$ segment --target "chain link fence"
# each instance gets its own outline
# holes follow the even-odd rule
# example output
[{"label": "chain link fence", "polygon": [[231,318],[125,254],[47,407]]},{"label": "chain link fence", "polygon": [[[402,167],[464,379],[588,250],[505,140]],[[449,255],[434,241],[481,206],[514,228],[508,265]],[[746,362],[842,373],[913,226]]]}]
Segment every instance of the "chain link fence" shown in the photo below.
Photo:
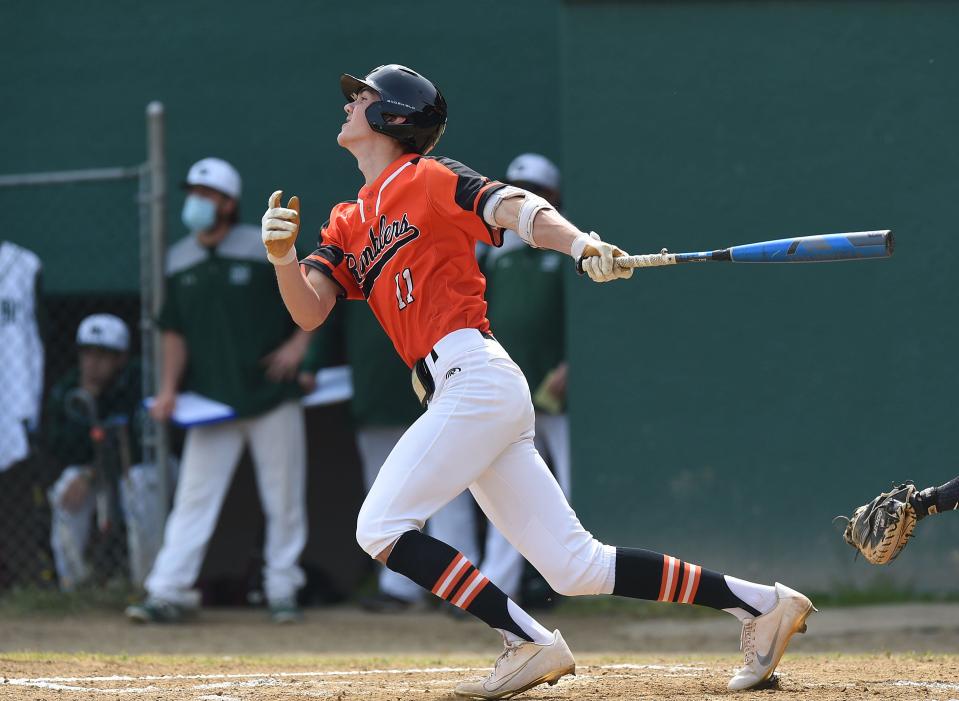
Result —
[{"label": "chain link fence", "polygon": [[152,102],[147,109],[147,161],[133,166],[0,176],[0,405],[0,595],[19,586],[69,591],[118,583],[140,586],[160,544],[168,499],[167,452],[164,431],[144,414],[141,397],[152,393],[158,357],[151,320],[160,304],[164,242],[165,179],[162,106]]}]

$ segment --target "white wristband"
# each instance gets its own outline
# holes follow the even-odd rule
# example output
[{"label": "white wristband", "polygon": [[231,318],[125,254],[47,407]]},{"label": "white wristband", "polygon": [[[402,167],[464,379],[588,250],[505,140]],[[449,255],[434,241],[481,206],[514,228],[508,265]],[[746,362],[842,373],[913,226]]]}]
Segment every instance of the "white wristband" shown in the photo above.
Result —
[{"label": "white wristband", "polygon": [[267,253],[267,257],[270,262],[275,265],[287,265],[298,260],[297,254],[295,246],[292,246],[283,257],[279,258],[275,257],[268,252]]},{"label": "white wristband", "polygon": [[579,261],[583,254],[585,247],[595,241],[588,234],[581,232],[573,241],[571,244],[570,254],[574,261]]}]

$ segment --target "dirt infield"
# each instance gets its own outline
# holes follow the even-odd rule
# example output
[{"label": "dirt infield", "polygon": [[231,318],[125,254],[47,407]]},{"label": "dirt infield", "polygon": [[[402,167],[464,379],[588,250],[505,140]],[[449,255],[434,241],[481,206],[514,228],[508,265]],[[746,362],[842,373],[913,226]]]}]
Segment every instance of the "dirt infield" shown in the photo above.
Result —
[{"label": "dirt infield", "polygon": [[[497,636],[475,622],[454,620],[441,613],[371,616],[348,608],[309,611],[305,624],[281,628],[269,624],[260,611],[211,611],[187,625],[137,627],[126,623],[119,615],[57,618],[8,618],[0,621],[0,699],[22,700],[75,699],[148,699],[152,701],[321,698],[386,700],[447,698],[459,679],[483,676],[497,653]],[[532,699],[709,699],[723,697],[830,700],[837,699],[959,699],[959,605],[917,605],[824,611],[810,619],[810,634],[795,637],[774,684],[760,691],[732,695],[724,686],[738,662],[738,624],[728,616],[709,615],[690,619],[639,619],[620,614],[583,616],[558,613],[542,614],[543,623],[562,628],[578,657],[577,676],[523,695]]]},{"label": "dirt infield", "polygon": [[[18,656],[1,659],[7,675],[0,687],[0,697],[16,701],[72,698],[178,700],[290,699],[311,698],[362,699],[377,701],[448,698],[456,681],[485,673],[477,660],[457,658],[445,666],[431,666],[408,659],[404,665],[380,666],[371,661],[318,659],[314,665],[299,662],[223,660],[206,662],[84,658],[41,661],[18,660]],[[657,657],[621,662],[590,657],[580,660],[576,677],[567,677],[554,687],[541,687],[523,696],[532,699],[709,699],[726,697],[829,701],[843,699],[959,699],[959,658],[952,656],[871,656],[837,657],[799,655],[785,661],[775,682],[761,691],[733,694],[724,687],[737,661],[733,657],[683,659]]]}]

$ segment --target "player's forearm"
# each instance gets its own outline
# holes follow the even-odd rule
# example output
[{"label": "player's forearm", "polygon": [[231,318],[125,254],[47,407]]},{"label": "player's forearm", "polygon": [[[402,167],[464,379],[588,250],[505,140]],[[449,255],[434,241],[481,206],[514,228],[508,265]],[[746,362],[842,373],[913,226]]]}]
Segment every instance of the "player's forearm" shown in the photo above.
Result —
[{"label": "player's forearm", "polygon": [[335,295],[332,299],[325,295],[319,295],[316,290],[308,281],[299,264],[294,262],[284,265],[275,265],[280,292],[285,305],[294,321],[301,329],[308,332],[318,328],[326,319],[335,304]]},{"label": "player's forearm", "polygon": [[186,368],[188,353],[184,337],[178,333],[170,331],[163,331],[161,339],[163,356],[162,371],[160,382],[160,393],[174,394],[177,390]]},{"label": "player's forearm", "polygon": [[[587,236],[554,209],[544,209],[536,214],[532,224],[532,234],[536,247],[554,250],[567,255],[571,255],[572,244],[578,238]],[[522,198],[512,198],[504,200],[496,209],[494,215],[497,226],[505,229],[518,230],[520,217],[520,212],[523,202]]]}]

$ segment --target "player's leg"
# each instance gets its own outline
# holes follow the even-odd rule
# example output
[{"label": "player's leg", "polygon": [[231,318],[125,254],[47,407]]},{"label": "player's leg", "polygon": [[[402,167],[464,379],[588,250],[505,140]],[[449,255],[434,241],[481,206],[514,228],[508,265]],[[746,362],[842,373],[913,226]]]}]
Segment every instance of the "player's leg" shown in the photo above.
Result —
[{"label": "player's leg", "polygon": [[141,587],[162,545],[163,515],[161,506],[157,497],[160,480],[160,476],[155,465],[141,463],[132,466],[119,480],[119,496],[126,529],[129,566],[131,583],[137,587]]},{"label": "player's leg", "polygon": [[[744,646],[747,652],[747,665],[731,683],[732,688],[752,686],[769,676],[780,658],[790,635],[804,626],[805,618],[813,607],[807,598],[781,585],[771,586],[735,578],[665,554],[640,549],[616,548],[602,544],[583,528],[530,439],[511,445],[470,488],[488,517],[561,595],[613,594],[638,599],[702,605],[730,612],[744,622]],[[757,645],[758,658],[749,654],[753,643]],[[757,622],[764,621],[757,632]]]},{"label": "player's leg", "polygon": [[929,487],[916,494],[912,501],[913,505],[916,510],[917,519],[921,519],[929,515],[941,513],[947,511],[959,509],[959,475],[948,482],[938,487]]},{"label": "player's leg", "polygon": [[[532,436],[532,409],[523,376],[497,345],[490,343],[455,357],[456,373],[448,366],[438,366],[433,377],[444,378],[427,412],[404,435],[384,465],[361,510],[356,536],[364,549],[430,591],[502,632],[507,646],[487,680],[457,686],[456,694],[477,698],[507,698],[541,683],[553,683],[576,668],[572,655],[559,632],[550,633],[512,601],[459,551],[419,530],[425,520],[477,478],[508,445],[523,435]],[[444,347],[440,353],[441,362],[446,362]]]},{"label": "player's leg", "polygon": [[547,641],[553,636],[526,614],[455,548],[422,532],[425,521],[454,498],[461,494],[527,426],[531,435],[532,411],[522,377],[510,362],[509,367],[491,362],[482,344],[474,352],[455,356],[458,370],[438,390],[428,409],[403,435],[383,465],[361,509],[357,525],[357,540],[365,551],[429,591],[476,616],[514,641]]},{"label": "player's leg", "polygon": [[303,408],[297,401],[289,401],[247,422],[247,430],[257,483],[265,518],[264,566],[263,571],[265,593],[273,620],[279,623],[292,622],[301,618],[295,595],[305,582],[305,576],[298,562],[307,539],[306,490],[306,444]]},{"label": "player's leg", "polygon": [[48,499],[51,509],[51,547],[60,587],[62,591],[71,591],[86,581],[91,572],[85,556],[95,505],[95,496],[91,486],[83,501],[68,508],[63,503],[63,497],[73,480],[84,479],[82,467],[68,466],[48,491]]},{"label": "player's leg", "polygon": [[[385,462],[390,453],[408,427],[404,426],[364,426],[356,430],[356,443],[361,463],[366,493],[370,490],[381,467]],[[420,599],[424,592],[415,582],[377,562],[379,568],[378,581],[378,593],[360,601],[361,605],[364,609],[375,612],[387,612],[404,610]]]},{"label": "player's leg", "polygon": [[127,608],[127,617],[136,622],[175,620],[199,605],[199,594],[192,588],[198,575],[208,543],[216,524],[221,507],[243,447],[242,421],[231,421],[219,424],[192,428],[187,432],[172,509],[166,523],[162,547],[144,586],[148,595],[146,602]]}]

